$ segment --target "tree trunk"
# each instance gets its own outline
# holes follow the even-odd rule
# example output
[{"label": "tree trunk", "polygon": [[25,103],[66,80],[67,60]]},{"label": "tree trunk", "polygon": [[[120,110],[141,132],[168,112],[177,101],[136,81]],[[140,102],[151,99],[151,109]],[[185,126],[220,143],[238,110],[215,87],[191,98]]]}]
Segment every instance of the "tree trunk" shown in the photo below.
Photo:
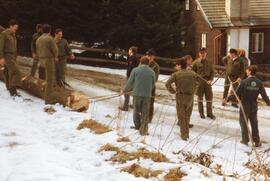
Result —
[{"label": "tree trunk", "polygon": [[[74,111],[83,112],[88,110],[90,102],[89,101],[88,97],[84,93],[75,91],[70,89],[57,86],[54,86],[54,93],[56,96],[59,103],[69,108]],[[22,81],[22,85],[21,89],[39,98],[44,99],[44,94],[46,81],[39,79],[35,77],[27,76],[23,75]],[[0,78],[3,82],[4,78],[3,70],[0,70]]]}]

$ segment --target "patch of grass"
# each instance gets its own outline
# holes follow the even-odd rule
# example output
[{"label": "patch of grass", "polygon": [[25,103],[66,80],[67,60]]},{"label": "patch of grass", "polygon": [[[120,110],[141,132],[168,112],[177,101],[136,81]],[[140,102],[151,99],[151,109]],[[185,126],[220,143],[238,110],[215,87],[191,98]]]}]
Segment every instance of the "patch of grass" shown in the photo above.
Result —
[{"label": "patch of grass", "polygon": [[103,124],[96,122],[95,120],[89,119],[90,120],[85,120],[81,123],[80,124],[77,129],[80,130],[86,128],[90,129],[93,133],[98,134],[102,134],[112,131],[109,127]]},{"label": "patch of grass", "polygon": [[265,163],[261,163],[263,164],[261,166],[257,161],[253,161],[249,160],[248,162],[243,165],[245,166],[251,170],[252,170],[252,171],[251,175],[255,176],[260,175],[264,175],[264,174],[268,177],[270,177],[270,164],[268,163],[269,164]]},{"label": "patch of grass", "polygon": [[211,155],[206,153],[202,153],[195,155],[194,155],[190,152],[182,152],[182,154],[184,157],[184,161],[197,163],[206,167],[209,168],[212,163],[213,163],[213,159]]},{"label": "patch of grass", "polygon": [[51,115],[55,113],[57,111],[53,108],[55,107],[50,106],[48,107],[44,107],[44,112],[45,112]]},{"label": "patch of grass", "polygon": [[146,159],[150,159],[154,161],[155,162],[169,162],[169,160],[166,156],[159,152],[151,152],[147,150],[143,149],[139,150],[138,151],[133,153],[135,157],[140,158],[140,157]]},{"label": "patch of grass", "polygon": [[120,148],[117,147],[110,144],[105,144],[107,145],[103,145],[99,150],[99,152],[106,151],[113,151],[117,152],[120,151]]},{"label": "patch of grass", "polygon": [[128,161],[129,161],[142,158],[146,159],[150,159],[154,161],[155,162],[169,162],[169,160],[166,156],[161,153],[155,152],[151,152],[147,150],[140,150],[130,153],[127,152],[122,150],[120,150],[109,160],[113,162],[126,163]]},{"label": "patch of grass", "polygon": [[131,140],[127,137],[121,137],[117,139],[117,142],[131,142]]},{"label": "patch of grass", "polygon": [[165,175],[163,181],[181,181],[182,178],[186,176],[187,176],[187,174],[181,171],[180,168],[176,168],[174,169],[170,169],[169,173]]},{"label": "patch of grass", "polygon": [[155,171],[153,171],[153,170],[142,167],[140,165],[136,164],[132,164],[131,166],[126,167],[122,169],[121,168],[121,172],[126,172],[135,176],[136,177],[142,177],[147,178],[147,179],[152,177],[156,177],[163,172],[159,170]]}]

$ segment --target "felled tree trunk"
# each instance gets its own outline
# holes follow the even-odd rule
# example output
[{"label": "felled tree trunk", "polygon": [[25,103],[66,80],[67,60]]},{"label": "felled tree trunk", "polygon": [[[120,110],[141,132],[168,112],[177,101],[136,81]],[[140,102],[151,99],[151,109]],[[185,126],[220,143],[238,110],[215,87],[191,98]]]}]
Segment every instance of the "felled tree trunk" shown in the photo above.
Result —
[{"label": "felled tree trunk", "polygon": [[[90,103],[88,98],[84,93],[61,87],[55,85],[54,90],[54,94],[56,97],[59,103],[69,108],[74,111],[83,112],[87,110],[88,110],[89,106]],[[23,76],[22,81],[22,85],[21,89],[24,90],[34,96],[44,99],[44,95],[46,82],[43,80],[34,77],[28,76]],[[4,77],[3,70],[0,70],[0,79],[4,81]]]}]

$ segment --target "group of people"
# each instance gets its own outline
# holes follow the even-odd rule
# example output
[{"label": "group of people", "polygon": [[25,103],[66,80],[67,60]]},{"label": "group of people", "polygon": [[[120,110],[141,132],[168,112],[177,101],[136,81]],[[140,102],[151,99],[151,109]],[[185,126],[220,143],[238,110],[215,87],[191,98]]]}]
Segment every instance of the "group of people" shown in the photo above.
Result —
[{"label": "group of people", "polygon": [[[212,109],[213,95],[212,89],[214,76],[214,68],[212,63],[207,58],[207,52],[206,48],[201,48],[198,53],[198,57],[194,62],[190,55],[178,59],[175,65],[176,72],[171,75],[165,85],[169,92],[176,95],[176,106],[178,121],[181,132],[181,138],[185,141],[189,139],[189,128],[194,127],[190,122],[190,118],[192,113],[195,93],[198,97],[198,110],[201,118],[204,119],[207,117],[214,120],[216,119]],[[223,61],[226,68],[225,75],[225,82],[222,106],[226,106],[228,102],[232,102],[232,106],[237,107],[240,105],[240,124],[242,135],[241,143],[248,145],[250,135],[249,134],[247,124],[249,120],[252,128],[252,140],[255,146],[261,146],[258,128],[257,111],[258,111],[257,100],[259,93],[270,107],[270,101],[263,86],[262,81],[255,77],[256,71],[256,67],[252,66],[248,66],[248,61],[243,50],[230,49],[228,56],[224,57]],[[118,108],[124,111],[128,111],[129,107],[130,94],[133,94],[133,106],[134,110],[133,114],[134,128],[138,130],[141,135],[148,135],[148,124],[152,121],[154,114],[154,106],[156,91],[156,83],[158,79],[160,71],[160,67],[156,61],[156,52],[152,49],[148,50],[145,56],[141,57],[137,56],[138,48],[134,46],[129,49],[128,54],[127,83],[121,93],[125,95],[124,105]],[[52,29],[49,24],[38,24],[36,27],[36,33],[32,36],[31,49],[33,60],[30,76],[35,76],[38,69],[39,78],[46,81],[45,92],[45,104],[53,104],[57,102],[54,96],[53,86],[57,83],[60,87],[65,85],[66,64],[68,58],[73,59],[75,58],[67,42],[63,37],[63,30],[59,28],[55,30],[55,37],[51,36]],[[3,70],[5,79],[6,87],[12,96],[18,96],[17,88],[21,86],[22,75],[18,67],[17,60],[17,46],[16,33],[18,29],[18,23],[14,20],[10,20],[7,30],[0,26],[0,65]],[[205,97],[206,103],[206,117],[204,113],[204,102],[203,97]]]},{"label": "group of people", "polygon": [[[165,84],[168,91],[176,96],[176,108],[181,139],[185,141],[189,140],[189,128],[194,127],[190,122],[190,118],[193,110],[194,96],[196,94],[198,98],[198,110],[201,118],[204,119],[207,117],[214,120],[216,119],[212,109],[213,97],[213,90],[212,90],[214,75],[214,66],[207,58],[207,52],[206,48],[201,48],[198,53],[198,57],[194,62],[190,55],[185,56],[177,60],[175,64],[176,72],[172,74]],[[228,102],[232,102],[232,106],[237,107],[240,105],[240,116],[239,116],[242,138],[241,143],[247,145],[251,136],[253,145],[257,147],[261,146],[258,128],[257,112],[258,110],[257,99],[260,94],[268,106],[270,106],[270,102],[262,82],[256,76],[256,66],[248,66],[248,60],[245,58],[243,50],[230,49],[228,56],[223,58],[224,64],[226,66],[224,92],[222,105],[226,106]],[[159,67],[155,60],[155,54],[152,48],[145,54],[147,55],[140,58],[136,55],[138,48],[132,46],[129,50],[129,54],[127,74],[127,82],[122,92],[125,96],[125,102],[121,110],[128,111],[129,105],[129,96],[132,92],[133,98],[133,113],[134,129],[137,129],[141,135],[148,135],[148,123],[152,121],[153,115],[153,104],[155,96],[155,84],[158,79]],[[205,97],[206,103],[206,117],[204,111],[203,97]],[[249,135],[248,126],[249,121],[252,129],[251,135]],[[230,94],[228,89],[231,89]]]},{"label": "group of people", "polygon": [[[59,28],[55,29],[54,38],[52,35],[52,27],[48,24],[36,24],[36,33],[32,36],[31,47],[32,56],[33,60],[33,64],[31,68],[30,76],[35,76],[38,69],[39,78],[46,81],[45,92],[44,98],[46,104],[52,104],[57,103],[57,101],[53,91],[53,86],[57,84],[60,86],[64,86],[65,82],[66,66],[68,58],[73,59],[75,58],[68,43],[66,39],[63,38],[63,30]],[[6,86],[7,90],[9,91],[11,96],[18,96],[17,90],[21,85],[22,76],[21,72],[18,67],[17,60],[17,44],[16,33],[18,29],[18,24],[16,20],[13,19],[9,21],[9,27],[6,29],[0,26],[0,64],[4,69],[4,74]]]}]

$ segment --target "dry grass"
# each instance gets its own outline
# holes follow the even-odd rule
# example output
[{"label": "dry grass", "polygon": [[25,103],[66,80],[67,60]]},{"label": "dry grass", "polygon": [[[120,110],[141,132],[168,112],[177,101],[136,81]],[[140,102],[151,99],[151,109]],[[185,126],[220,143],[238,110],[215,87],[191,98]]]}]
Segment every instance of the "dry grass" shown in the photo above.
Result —
[{"label": "dry grass", "polygon": [[212,163],[213,163],[213,159],[212,156],[206,153],[202,153],[195,155],[194,155],[190,152],[182,152],[182,154],[184,157],[184,161],[197,163],[206,167],[209,168]]},{"label": "dry grass", "polygon": [[80,124],[77,129],[80,130],[85,128],[89,128],[93,133],[98,134],[103,134],[111,131],[111,129],[107,126],[97,122],[95,120],[89,119],[91,120],[85,120],[81,123]]},{"label": "dry grass", "polygon": [[249,160],[248,162],[243,165],[252,170],[252,175],[256,176],[258,175],[262,175],[266,174],[267,177],[270,177],[270,164],[263,164],[261,165],[257,162]]},{"label": "dry grass", "polygon": [[143,149],[139,150],[138,151],[133,153],[135,157],[139,158],[141,157],[145,159],[150,159],[154,161],[155,162],[169,162],[169,160],[166,156],[159,152],[151,152],[147,150]]},{"label": "dry grass", "polygon": [[131,140],[127,137],[121,137],[117,139],[117,142],[131,142]]},{"label": "dry grass", "polygon": [[53,108],[55,107],[49,106],[51,107],[44,107],[44,112],[45,112],[52,115],[53,114],[57,111]]},{"label": "dry grass", "polygon": [[100,147],[99,152],[104,151],[115,151],[116,153],[109,161],[121,163],[125,163],[128,161],[129,161],[142,158],[146,159],[150,159],[154,161],[155,162],[169,162],[169,160],[166,156],[161,153],[157,152],[151,152],[145,149],[141,149],[130,153],[123,150],[118,147],[114,146],[110,144],[107,144]]},{"label": "dry grass", "polygon": [[131,166],[126,167],[122,169],[121,168],[121,172],[126,172],[131,174],[135,176],[136,177],[143,177],[147,179],[152,177],[156,177],[163,172],[159,170],[155,171],[139,166],[141,165],[136,164],[132,164]]},{"label": "dry grass", "polygon": [[106,151],[113,151],[117,152],[120,151],[120,148],[117,147],[110,144],[105,144],[107,145],[103,145],[99,150],[99,152]]},{"label": "dry grass", "polygon": [[146,159],[150,159],[154,161],[155,162],[169,162],[169,159],[164,155],[160,153],[156,152],[152,152],[145,150],[139,150],[135,152],[129,153],[125,151],[121,150],[120,150],[109,160],[113,162],[126,163],[128,161],[129,161],[142,158]]},{"label": "dry grass", "polygon": [[187,176],[187,174],[181,171],[180,168],[176,168],[174,169],[170,169],[169,173],[165,175],[163,181],[181,181],[182,177]]}]

